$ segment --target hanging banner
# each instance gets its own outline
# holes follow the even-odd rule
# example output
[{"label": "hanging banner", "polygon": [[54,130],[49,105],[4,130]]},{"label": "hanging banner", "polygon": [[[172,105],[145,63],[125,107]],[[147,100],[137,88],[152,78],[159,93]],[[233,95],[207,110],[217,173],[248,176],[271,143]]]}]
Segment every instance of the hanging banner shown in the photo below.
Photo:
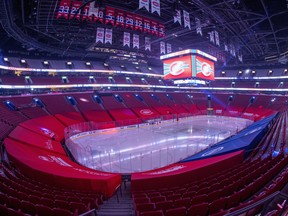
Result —
[{"label": "hanging banner", "polygon": [[151,45],[150,38],[149,37],[145,37],[145,50],[147,50],[151,51]]},{"label": "hanging banner", "polygon": [[130,47],[130,33],[128,32],[124,32],[123,41],[123,46],[128,45],[126,46]]},{"label": "hanging banner", "polygon": [[160,0],[151,0],[151,13],[155,13],[154,12],[158,13],[159,17],[160,15]]},{"label": "hanging banner", "polygon": [[165,37],[165,26],[164,25],[159,23],[158,28],[159,26],[159,30],[158,35],[160,37]]},{"label": "hanging banner", "polygon": [[125,21],[126,25],[125,27],[128,28],[132,29],[133,31],[134,27],[134,22],[133,15],[129,13],[126,13],[126,23]]},{"label": "hanging banner", "polygon": [[82,17],[82,21],[87,20],[89,20],[89,16],[90,4],[86,4],[88,5],[85,5],[83,9],[82,8],[83,13]]},{"label": "hanging banner", "polygon": [[181,16],[181,11],[179,10],[175,10],[174,21],[174,23],[178,23],[177,22],[181,25],[182,25]]},{"label": "hanging banner", "polygon": [[117,12],[115,25],[116,27],[118,26],[124,28],[125,24],[125,16],[124,18],[125,14],[123,11],[119,11],[119,9]]},{"label": "hanging banner", "polygon": [[150,33],[150,19],[146,18],[143,18],[144,28],[143,27],[144,33],[146,33],[144,32]]},{"label": "hanging banner", "polygon": [[142,16],[135,15],[134,18],[135,25],[134,26],[134,30],[138,30],[142,32],[143,28],[143,21],[141,20],[143,20]]},{"label": "hanging banner", "polygon": [[215,37],[215,42],[217,46],[220,46],[219,35],[217,31],[215,29],[214,33]]},{"label": "hanging banner", "polygon": [[160,54],[165,54],[165,42],[161,41],[160,44]]},{"label": "hanging banner", "polygon": [[98,17],[98,10],[99,10],[97,6],[96,8],[95,1],[94,1],[90,3],[89,10],[88,14],[89,20],[93,22],[96,21],[96,17]]},{"label": "hanging banner", "polygon": [[104,23],[104,8],[98,8],[98,14],[97,12],[95,19],[94,17],[95,21],[100,21],[98,22]]},{"label": "hanging banner", "polygon": [[139,50],[139,35],[135,34],[133,34],[133,48],[138,48]]},{"label": "hanging banner", "polygon": [[99,42],[103,43],[104,39],[104,28],[102,28],[98,27],[97,30],[96,39],[96,43]]},{"label": "hanging banner", "polygon": [[172,48],[171,44],[168,43],[166,44],[167,48],[167,53],[171,53],[172,52]]},{"label": "hanging banner", "polygon": [[212,32],[208,32],[210,40],[211,43],[212,41],[213,45],[215,43],[214,36],[214,31],[210,31]]},{"label": "hanging banner", "polygon": [[196,32],[196,33],[201,35],[202,37],[202,31],[200,19],[196,18],[195,18]]},{"label": "hanging banner", "polygon": [[150,0],[139,0],[139,8],[140,10],[143,6],[148,12],[150,12],[149,9]]},{"label": "hanging banner", "polygon": [[80,20],[81,10],[78,11],[78,10],[82,4],[82,2],[76,1],[75,0],[72,4],[72,5],[69,18],[70,20],[74,18],[74,17],[78,20]]},{"label": "hanging banner", "polygon": [[151,24],[150,28],[151,28],[150,32],[153,36],[154,35],[158,36],[158,22],[157,22],[153,20],[151,20]]},{"label": "hanging banner", "polygon": [[70,7],[71,1],[69,0],[61,0],[58,10],[57,17],[55,18],[59,19],[60,17],[64,17],[65,19],[69,19],[68,18]]},{"label": "hanging banner", "polygon": [[238,59],[242,64],[243,62],[243,58],[242,54],[238,54]]},{"label": "hanging banner", "polygon": [[227,53],[228,51],[228,46],[225,42],[224,44],[224,48]]},{"label": "hanging banner", "polygon": [[184,24],[184,28],[187,27],[190,29],[191,29],[190,17],[188,12],[184,10],[183,11]]},{"label": "hanging banner", "polygon": [[112,29],[110,29],[106,28],[105,31],[105,44],[108,43],[110,43],[112,46]]},{"label": "hanging banner", "polygon": [[115,9],[113,7],[109,7],[107,6],[106,8],[105,21],[106,26],[108,24],[112,24],[110,25],[114,26],[115,16]]}]

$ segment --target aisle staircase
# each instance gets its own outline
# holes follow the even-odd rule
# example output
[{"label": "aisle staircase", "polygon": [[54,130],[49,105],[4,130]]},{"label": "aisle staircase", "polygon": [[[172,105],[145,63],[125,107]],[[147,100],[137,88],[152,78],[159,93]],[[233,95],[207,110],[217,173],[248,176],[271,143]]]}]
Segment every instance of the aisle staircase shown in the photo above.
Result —
[{"label": "aisle staircase", "polygon": [[135,213],[131,196],[131,182],[126,182],[122,184],[122,186],[113,197],[106,201],[104,201],[104,203],[97,212],[97,216],[135,216]]}]

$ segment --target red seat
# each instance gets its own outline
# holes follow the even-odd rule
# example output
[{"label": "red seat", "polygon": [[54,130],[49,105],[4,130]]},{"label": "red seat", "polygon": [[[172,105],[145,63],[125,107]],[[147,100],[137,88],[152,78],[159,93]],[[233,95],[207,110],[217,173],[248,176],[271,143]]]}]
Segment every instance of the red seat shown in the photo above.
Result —
[{"label": "red seat", "polygon": [[171,208],[172,205],[173,207],[173,201],[169,200],[170,201],[164,201],[155,203],[155,206],[157,210],[162,210],[164,213],[167,209]]},{"label": "red seat", "polygon": [[178,199],[174,201],[174,206],[175,208],[179,207],[183,207],[183,206],[187,208],[190,207],[191,203],[191,199],[187,197],[185,198]]},{"label": "red seat", "polygon": [[39,216],[42,215],[53,215],[53,211],[50,207],[42,205],[36,205],[36,209],[37,213]]},{"label": "red seat", "polygon": [[155,202],[153,203],[164,201],[166,201],[166,197],[164,196],[154,196],[156,197],[151,197],[150,200],[150,202]]},{"label": "red seat", "polygon": [[191,206],[188,210],[187,212],[187,216],[206,216],[208,212],[208,207],[209,207],[208,203],[204,202],[206,203],[202,203],[195,205]]},{"label": "red seat", "polygon": [[165,216],[186,216],[186,211],[187,211],[185,207],[177,207],[179,208],[175,208],[166,210]]},{"label": "red seat", "polygon": [[142,203],[137,205],[136,206],[136,211],[142,212],[143,211],[151,211],[155,210],[155,204],[153,203]]},{"label": "red seat", "polygon": [[36,213],[36,208],[34,204],[29,202],[29,201],[22,200],[21,203],[21,208],[22,212],[27,213],[31,215],[35,215]]},{"label": "red seat", "polygon": [[160,210],[157,210],[153,211],[148,211],[142,212],[141,211],[140,216],[164,216],[163,212]]},{"label": "red seat", "polygon": [[53,208],[52,210],[54,214],[54,215],[58,215],[61,216],[59,215],[64,216],[73,216],[74,214],[68,210],[67,209],[57,208]]},{"label": "red seat", "polygon": [[221,210],[225,209],[227,201],[227,198],[225,197],[223,198],[222,198],[215,200],[211,203],[210,202],[209,209],[209,214],[213,214],[219,212]]}]

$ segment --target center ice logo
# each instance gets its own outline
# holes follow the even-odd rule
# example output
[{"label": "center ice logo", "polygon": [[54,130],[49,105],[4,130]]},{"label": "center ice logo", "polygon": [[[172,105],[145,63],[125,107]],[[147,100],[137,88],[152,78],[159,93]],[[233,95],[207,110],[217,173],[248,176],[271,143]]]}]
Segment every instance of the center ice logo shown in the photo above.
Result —
[{"label": "center ice logo", "polygon": [[143,115],[152,115],[153,113],[151,110],[147,109],[144,109],[140,110],[140,113]]}]

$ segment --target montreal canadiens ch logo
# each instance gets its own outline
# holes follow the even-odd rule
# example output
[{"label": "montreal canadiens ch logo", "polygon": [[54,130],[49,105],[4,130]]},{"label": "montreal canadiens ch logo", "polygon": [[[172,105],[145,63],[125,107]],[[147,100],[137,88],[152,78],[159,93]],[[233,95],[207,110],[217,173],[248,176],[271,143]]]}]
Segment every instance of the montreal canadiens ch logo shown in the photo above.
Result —
[{"label": "montreal canadiens ch logo", "polygon": [[141,112],[140,113],[143,115],[151,115],[154,113],[149,109],[143,109],[139,111]]},{"label": "montreal canadiens ch logo", "polygon": [[177,76],[183,73],[184,71],[184,62],[180,61],[176,61],[170,64],[170,66],[169,71],[171,75],[176,76]]},{"label": "montreal canadiens ch logo", "polygon": [[202,72],[204,76],[209,77],[212,73],[212,71],[213,73],[212,68],[208,63],[204,62],[202,64]]}]

